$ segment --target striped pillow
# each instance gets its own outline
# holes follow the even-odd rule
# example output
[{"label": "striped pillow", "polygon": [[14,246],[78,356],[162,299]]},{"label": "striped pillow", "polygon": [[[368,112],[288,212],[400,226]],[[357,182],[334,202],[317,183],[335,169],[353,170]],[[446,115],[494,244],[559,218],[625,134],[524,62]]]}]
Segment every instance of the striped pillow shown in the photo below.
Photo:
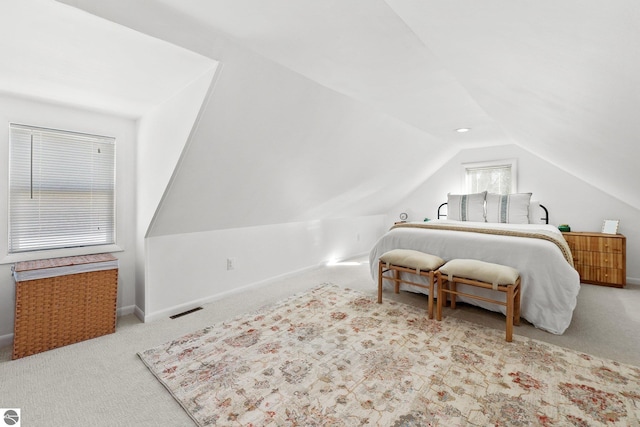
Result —
[{"label": "striped pillow", "polygon": [[529,206],[532,193],[517,193],[506,195],[488,193],[486,199],[486,221],[492,223],[501,223],[524,224],[529,223]]},{"label": "striped pillow", "polygon": [[485,190],[484,192],[471,194],[458,195],[452,194],[448,194],[447,205],[447,219],[461,221],[466,221],[485,222],[485,214],[484,205],[487,192]]}]

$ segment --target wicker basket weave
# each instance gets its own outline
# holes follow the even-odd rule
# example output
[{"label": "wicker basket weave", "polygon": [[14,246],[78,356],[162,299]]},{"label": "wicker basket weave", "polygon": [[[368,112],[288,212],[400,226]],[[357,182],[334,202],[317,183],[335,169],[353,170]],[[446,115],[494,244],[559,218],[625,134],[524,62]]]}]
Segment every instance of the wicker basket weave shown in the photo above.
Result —
[{"label": "wicker basket weave", "polygon": [[[117,263],[115,268],[20,281],[16,279],[16,300],[13,353],[11,358],[15,359],[107,334],[115,332],[118,272]],[[102,263],[115,260],[112,255],[104,255],[63,258],[16,264],[13,270],[18,272],[46,268],[54,269],[60,267],[82,264],[84,269],[91,269],[91,262]]]}]

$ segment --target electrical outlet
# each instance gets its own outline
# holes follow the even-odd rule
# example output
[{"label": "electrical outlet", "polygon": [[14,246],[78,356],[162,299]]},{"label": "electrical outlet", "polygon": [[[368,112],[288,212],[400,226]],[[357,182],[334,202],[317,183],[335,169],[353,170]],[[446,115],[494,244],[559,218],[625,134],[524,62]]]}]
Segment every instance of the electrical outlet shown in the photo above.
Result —
[{"label": "electrical outlet", "polygon": [[234,270],[236,267],[236,258],[227,258],[227,270]]}]

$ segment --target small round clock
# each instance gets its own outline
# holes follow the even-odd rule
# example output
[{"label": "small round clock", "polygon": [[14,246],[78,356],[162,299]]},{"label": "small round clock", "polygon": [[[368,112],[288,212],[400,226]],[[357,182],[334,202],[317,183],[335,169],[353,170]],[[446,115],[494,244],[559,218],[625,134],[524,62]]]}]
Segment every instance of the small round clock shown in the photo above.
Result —
[{"label": "small round clock", "polygon": [[401,221],[406,221],[408,217],[408,214],[404,212],[400,213],[399,217]]}]

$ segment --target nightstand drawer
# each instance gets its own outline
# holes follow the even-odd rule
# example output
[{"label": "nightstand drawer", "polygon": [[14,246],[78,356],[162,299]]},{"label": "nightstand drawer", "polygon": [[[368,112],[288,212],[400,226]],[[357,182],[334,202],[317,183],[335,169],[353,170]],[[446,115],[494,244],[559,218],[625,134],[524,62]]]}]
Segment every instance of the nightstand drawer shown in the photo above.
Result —
[{"label": "nightstand drawer", "polygon": [[626,282],[626,278],[624,276],[624,270],[618,269],[604,268],[581,265],[576,266],[582,282],[589,283],[604,284],[624,286]]},{"label": "nightstand drawer", "polygon": [[588,266],[603,267],[615,269],[622,269],[624,265],[623,255],[620,253],[590,252],[577,250],[572,252],[574,263]]},{"label": "nightstand drawer", "polygon": [[575,268],[579,273],[582,282],[587,283],[618,287],[624,287],[626,283],[626,237],[621,234],[614,235],[610,234],[590,232],[562,232],[564,237],[568,244],[573,256]]},{"label": "nightstand drawer", "polygon": [[619,238],[609,238],[586,236],[571,236],[565,235],[565,238],[572,252],[577,251],[607,252],[612,253],[623,253],[623,241]]}]

